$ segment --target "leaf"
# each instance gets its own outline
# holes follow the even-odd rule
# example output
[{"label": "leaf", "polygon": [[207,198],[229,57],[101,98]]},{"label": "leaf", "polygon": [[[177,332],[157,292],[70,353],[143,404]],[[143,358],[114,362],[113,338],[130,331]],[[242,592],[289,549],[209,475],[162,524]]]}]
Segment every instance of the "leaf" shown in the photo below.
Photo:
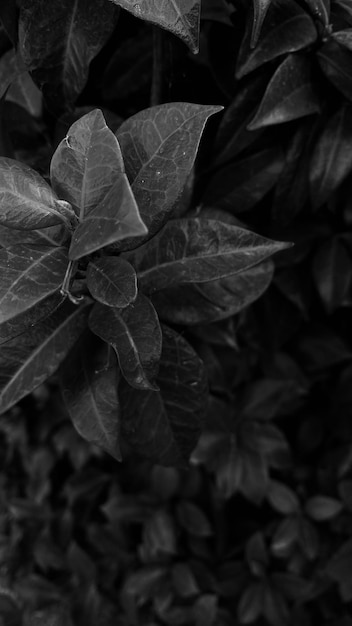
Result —
[{"label": "leaf", "polygon": [[286,516],[298,513],[300,508],[300,504],[297,496],[293,490],[283,483],[271,479],[268,490],[267,498],[272,507],[278,512]]},{"label": "leaf", "polygon": [[278,251],[291,245],[285,243],[272,241],[245,229],[215,220],[194,218],[188,219],[173,220],[167,223],[157,235],[147,243],[130,253],[126,253],[126,257],[136,270],[140,289],[148,293],[161,290],[182,283],[201,283],[228,277],[239,273],[252,267]]},{"label": "leaf", "polygon": [[20,60],[19,56],[15,53],[14,49],[11,49],[1,56],[0,61],[0,98],[5,97],[8,90],[11,85],[25,69],[23,65]]},{"label": "leaf", "polygon": [[254,13],[252,31],[251,36],[251,40],[250,44],[251,48],[255,48],[257,44],[264,21],[268,10],[273,0],[253,0],[253,7]]},{"label": "leaf", "polygon": [[160,392],[134,390],[122,381],[119,392],[122,409],[122,435],[135,452],[161,465],[183,465],[188,458],[198,439],[207,401],[207,389],[205,373],[202,362],[188,343],[178,334],[167,327],[163,327],[163,343],[159,374],[157,380],[160,387]]},{"label": "leaf", "polygon": [[352,52],[352,28],[349,28],[344,30],[332,33],[332,39],[342,46],[343,46],[348,50]]},{"label": "leaf", "polygon": [[282,151],[279,146],[273,146],[256,153],[245,156],[241,160],[232,162],[218,170],[211,178],[203,193],[202,200],[203,205],[222,208],[236,214],[249,210],[263,198],[278,181],[284,164]]},{"label": "leaf", "polygon": [[0,158],[0,224],[12,228],[23,230],[29,230],[51,226],[67,222],[62,210],[62,205],[50,187],[40,175],[30,167],[12,159]]},{"label": "leaf", "polygon": [[351,304],[351,286],[352,282],[351,267],[351,258],[340,236],[336,236],[319,246],[313,259],[312,270],[315,283],[328,315],[332,313],[338,308],[342,306]]},{"label": "leaf", "polygon": [[42,323],[28,330],[18,338],[14,339],[1,347],[0,358],[0,411],[3,413],[46,380],[50,375],[54,373],[83,331],[86,326],[89,300],[77,306],[67,301]]},{"label": "leaf", "polygon": [[38,230],[27,230],[29,231],[18,230],[0,225],[0,247],[7,248],[20,244],[21,245],[33,244],[37,246],[44,246],[59,247],[66,243],[70,235],[68,230],[64,225],[45,228]]},{"label": "leaf", "polygon": [[42,90],[49,107],[54,113],[59,114],[72,107],[87,82],[90,63],[102,48],[114,29],[117,15],[116,8],[106,0],[63,0],[59,2],[55,0],[21,0],[19,23],[19,48],[26,67],[30,71],[35,81]]},{"label": "leaf", "polygon": [[177,516],[179,524],[190,534],[199,537],[207,537],[213,534],[213,532],[209,521],[201,509],[190,501],[185,500],[178,503],[177,510]]},{"label": "leaf", "polygon": [[348,100],[352,101],[352,73],[351,69],[352,53],[344,46],[337,43],[332,38],[321,46],[317,53],[317,58],[322,70],[328,79]]},{"label": "leaf", "polygon": [[60,198],[70,202],[81,219],[90,214],[104,199],[120,174],[124,172],[124,167],[121,151],[116,137],[106,124],[103,113],[100,109],[94,109],[72,124],[67,133],[66,137],[61,141],[52,158],[50,168],[51,185]]},{"label": "leaf", "polygon": [[161,352],[162,338],[158,317],[152,304],[145,296],[140,293],[134,303],[123,309],[116,308],[97,303],[94,306],[89,319],[89,327],[94,333],[113,347],[117,355],[122,373],[130,385],[138,389],[155,389],[153,382],[158,370]]},{"label": "leaf", "polygon": [[152,301],[158,313],[159,317],[169,323],[187,325],[196,325],[221,320],[237,313],[261,296],[271,282],[274,268],[272,261],[268,260],[259,264],[248,270],[227,278],[200,284],[184,284],[152,294]]},{"label": "leaf", "polygon": [[328,26],[330,17],[330,0],[304,0],[308,6],[314,17],[320,21],[326,26]]},{"label": "leaf", "polygon": [[342,502],[334,498],[326,496],[321,495],[317,495],[308,499],[305,506],[305,510],[307,515],[316,521],[325,521],[330,520],[334,518],[340,514],[343,508]]},{"label": "leaf", "polygon": [[6,100],[17,104],[26,110],[32,117],[40,118],[42,111],[42,93],[33,81],[29,73],[27,71],[20,74],[11,85],[6,95]]},{"label": "leaf", "polygon": [[155,24],[171,32],[187,44],[193,53],[197,53],[199,48],[199,24],[200,18],[201,0],[165,0],[161,3],[156,0],[116,0],[112,0],[114,3],[133,14],[134,16]]},{"label": "leaf", "polygon": [[326,566],[326,574],[338,584],[341,597],[346,602],[350,602],[352,598],[352,540],[350,539],[342,545],[340,549],[336,552]]},{"label": "leaf", "polygon": [[119,257],[104,257],[90,262],[87,269],[87,285],[94,298],[105,305],[114,307],[123,308],[135,301],[137,297],[137,277],[134,268],[126,261]]},{"label": "leaf", "polygon": [[75,428],[81,436],[89,442],[100,447],[118,460],[122,460],[119,446],[120,430],[120,411],[117,391],[119,374],[116,359],[110,360],[108,344],[100,344],[93,336],[84,335],[76,345],[74,350],[61,368],[61,385],[64,401]]},{"label": "leaf", "polygon": [[315,113],[320,111],[319,99],[312,82],[310,64],[309,58],[301,54],[289,54],[281,64],[274,74],[269,84],[255,116],[248,126],[248,130],[255,130],[262,127],[283,123]]},{"label": "leaf", "polygon": [[132,191],[127,178],[126,174],[118,174],[116,181],[100,204],[89,213],[76,229],[73,234],[69,251],[69,260],[77,260],[106,246],[129,238],[147,234],[147,228],[142,220]]},{"label": "leaf", "polygon": [[273,3],[270,7],[258,41],[255,48],[251,50],[250,39],[251,41],[251,34],[248,28],[242,42],[237,61],[236,77],[239,79],[264,64],[284,54],[294,52],[307,47],[315,42],[317,38],[317,30],[310,16],[295,3],[288,3],[287,0],[280,0],[282,1]]},{"label": "leaf", "polygon": [[170,216],[180,198],[188,177],[193,167],[202,133],[207,119],[216,112],[220,111],[222,107],[184,103],[169,103],[147,109],[127,119],[118,129],[116,135],[122,150],[127,175],[143,220],[151,236],[160,229]]},{"label": "leaf", "polygon": [[64,299],[60,292],[56,291],[29,309],[5,322],[0,324],[0,345],[21,334],[29,328],[42,321],[49,315],[53,313],[62,303]]},{"label": "leaf", "polygon": [[16,245],[0,251],[0,267],[1,271],[0,294],[0,324],[26,311],[43,300],[48,296],[58,290],[62,283],[65,275],[68,263],[67,250],[61,246],[56,248],[31,245]]},{"label": "leaf", "polygon": [[18,9],[16,0],[3,0],[0,4],[0,20],[9,38],[14,46],[18,45],[17,44],[18,38]]}]

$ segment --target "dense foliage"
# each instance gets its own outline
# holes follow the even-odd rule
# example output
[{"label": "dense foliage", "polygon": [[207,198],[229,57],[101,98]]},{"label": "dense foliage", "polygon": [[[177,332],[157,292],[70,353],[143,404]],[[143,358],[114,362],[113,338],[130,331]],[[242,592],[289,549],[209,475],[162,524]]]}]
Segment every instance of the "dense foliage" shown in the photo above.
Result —
[{"label": "dense foliage", "polygon": [[352,72],[352,6],[349,0],[139,0],[2,0],[0,7],[0,430],[2,485],[0,525],[0,619],[11,626],[112,625],[226,626],[250,624],[351,626],[352,578],[352,339],[349,322],[351,303]]}]

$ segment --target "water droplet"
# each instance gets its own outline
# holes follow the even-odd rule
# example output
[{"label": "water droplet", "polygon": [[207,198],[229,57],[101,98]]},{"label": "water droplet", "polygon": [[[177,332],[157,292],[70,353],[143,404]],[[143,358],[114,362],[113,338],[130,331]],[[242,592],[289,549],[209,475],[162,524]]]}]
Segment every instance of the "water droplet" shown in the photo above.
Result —
[{"label": "water droplet", "polygon": [[156,171],[156,176],[160,176],[161,175],[161,171],[159,170]]},{"label": "water droplet", "polygon": [[139,4],[135,4],[134,7],[135,12],[140,15],[142,11],[141,12],[141,8]]},{"label": "water droplet", "polygon": [[144,184],[145,183],[145,179],[141,179],[141,183]]}]

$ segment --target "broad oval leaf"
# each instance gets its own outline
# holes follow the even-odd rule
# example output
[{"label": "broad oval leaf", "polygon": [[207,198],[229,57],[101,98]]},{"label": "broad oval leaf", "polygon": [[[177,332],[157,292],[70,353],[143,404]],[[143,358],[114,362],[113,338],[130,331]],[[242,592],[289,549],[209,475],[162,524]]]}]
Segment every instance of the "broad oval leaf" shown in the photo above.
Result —
[{"label": "broad oval leaf", "polygon": [[86,301],[78,306],[67,301],[52,314],[46,318],[44,322],[30,329],[1,347],[0,356],[0,413],[4,412],[32,391],[54,373],[83,331],[87,324],[87,318],[90,302]]},{"label": "broad oval leaf", "polygon": [[253,13],[254,11],[253,20],[252,30],[251,37],[251,43],[250,41],[251,48],[255,48],[257,44],[261,31],[267,12],[273,0],[253,0]]},{"label": "broad oval leaf", "polygon": [[21,0],[19,24],[19,47],[25,64],[37,84],[43,88],[44,95],[49,106],[56,114],[60,114],[72,106],[83,89],[87,81],[90,63],[101,49],[114,29],[117,17],[117,11],[113,4],[105,0],[35,0]]},{"label": "broad oval leaf", "polygon": [[311,76],[310,59],[302,54],[290,54],[281,64],[270,81],[266,91],[254,118],[248,126],[248,130],[255,130],[262,127],[283,123],[315,113],[320,111],[319,99],[314,87]]},{"label": "broad oval leaf", "polygon": [[32,115],[36,117],[40,117],[42,110],[42,94],[26,70],[21,58],[13,48],[0,57],[0,97],[4,98],[8,101],[14,102],[28,111]]},{"label": "broad oval leaf", "polygon": [[140,213],[126,175],[119,174],[114,185],[110,189],[100,204],[91,211],[79,225],[74,232],[70,245],[69,256],[70,260],[77,260],[110,244],[144,235],[148,232],[146,227],[141,218]]},{"label": "broad oval leaf", "polygon": [[154,380],[158,371],[161,349],[162,339],[160,326],[157,314],[150,300],[140,293],[134,303],[123,309],[115,308],[98,303],[94,305],[89,320],[89,326],[92,332],[111,345],[117,354],[121,371],[129,384],[138,389],[155,389]]},{"label": "broad oval leaf", "polygon": [[331,39],[322,45],[317,54],[318,61],[322,70],[328,79],[348,100],[352,101],[352,73],[351,69],[352,59],[352,53],[345,45],[341,45],[336,41],[331,38]]},{"label": "broad oval leaf", "polygon": [[61,387],[64,401],[75,428],[84,439],[100,447],[117,459],[121,461],[121,456],[119,444],[120,434],[120,408],[117,393],[119,373],[115,354],[111,360],[108,345],[100,342],[93,335],[84,334],[62,366],[60,374]]},{"label": "broad oval leaf", "polygon": [[0,158],[0,224],[12,228],[20,230],[29,230],[47,227],[67,222],[59,200],[56,195],[42,177],[34,170],[28,166],[17,161],[7,158]]},{"label": "broad oval leaf", "polygon": [[161,0],[124,0],[111,0],[117,5],[128,11],[137,17],[157,25],[171,32],[185,42],[194,53],[198,53],[199,43],[199,26],[200,18],[201,0]]},{"label": "broad oval leaf", "polygon": [[349,28],[344,30],[332,33],[332,39],[342,46],[343,46],[348,50],[352,52],[352,28]]},{"label": "broad oval leaf", "polygon": [[204,283],[184,284],[156,292],[152,296],[152,301],[161,319],[172,324],[190,325],[206,324],[224,319],[238,313],[244,308],[256,300],[265,292],[272,280],[274,268],[273,262],[268,260],[250,269],[230,277]]},{"label": "broad oval leaf", "polygon": [[18,230],[0,225],[0,247],[8,248],[18,244],[23,245],[31,244],[38,246],[43,246],[60,247],[67,243],[70,237],[70,234],[68,230],[64,225],[45,228],[38,230],[27,230],[29,231]]},{"label": "broad oval leaf", "polygon": [[284,54],[294,52],[304,48],[315,42],[317,38],[317,31],[313,22],[309,15],[295,3],[279,0],[281,1],[273,3],[270,7],[258,41],[255,48],[251,50],[250,43],[251,36],[249,28],[242,42],[237,62],[236,77],[240,78],[264,64]]},{"label": "broad oval leaf", "polygon": [[150,236],[159,230],[169,217],[181,195],[194,163],[205,124],[209,117],[223,108],[223,107],[185,103],[169,103],[147,109],[127,119],[119,128],[116,133],[122,152],[127,175],[143,220],[147,227]]},{"label": "broad oval leaf", "polygon": [[101,110],[95,109],[82,117],[71,126],[65,138],[61,141],[52,158],[50,168],[51,185],[60,198],[70,202],[81,219],[87,216],[97,205],[101,203],[115,182],[119,174],[124,172],[124,167],[121,151],[117,140],[113,132],[107,126]]},{"label": "broad oval leaf", "polygon": [[167,327],[163,327],[163,346],[159,374],[157,380],[160,387],[160,392],[144,391],[136,391],[121,380],[119,389],[122,411],[122,435],[134,451],[158,464],[167,465],[184,465],[188,459],[199,438],[208,400],[207,382],[203,363],[185,339]]},{"label": "broad oval leaf", "polygon": [[0,324],[24,312],[40,302],[53,293],[61,286],[67,269],[68,261],[66,248],[60,247],[37,246],[28,244],[29,245],[18,245],[5,249],[0,249]]},{"label": "broad oval leaf", "polygon": [[154,238],[136,250],[127,254],[127,258],[136,269],[140,289],[148,293],[165,289],[174,285],[185,283],[201,283],[228,277],[247,270],[276,252],[284,249],[291,245],[286,243],[273,241],[239,227],[215,220],[194,218],[170,221]]},{"label": "broad oval leaf", "polygon": [[119,257],[111,256],[93,260],[89,264],[87,270],[87,286],[93,297],[100,302],[108,306],[123,308],[134,302],[137,296],[137,277],[134,268],[125,260]]},{"label": "broad oval leaf", "polygon": [[351,150],[352,134],[352,105],[347,105],[340,108],[329,121],[318,138],[311,157],[310,170],[310,175],[311,197],[313,207],[318,208],[327,201],[340,184],[352,170]]},{"label": "broad oval leaf", "polygon": [[16,337],[32,327],[46,319],[50,315],[62,304],[65,298],[58,290],[26,311],[0,324],[0,345]]}]

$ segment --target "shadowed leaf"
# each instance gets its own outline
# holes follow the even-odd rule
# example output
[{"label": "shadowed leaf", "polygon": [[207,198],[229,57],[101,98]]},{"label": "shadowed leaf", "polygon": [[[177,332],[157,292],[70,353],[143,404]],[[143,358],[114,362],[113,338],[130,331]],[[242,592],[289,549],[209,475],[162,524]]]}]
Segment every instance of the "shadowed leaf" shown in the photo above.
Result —
[{"label": "shadowed leaf", "polygon": [[253,0],[253,12],[254,10],[253,22],[250,45],[252,49],[256,47],[261,31],[264,21],[265,17],[270,6],[273,0]]},{"label": "shadowed leaf", "polygon": [[56,291],[23,313],[21,313],[5,322],[0,324],[0,345],[17,336],[26,331],[30,327],[45,320],[47,316],[52,314],[63,302],[64,298],[59,291]]},{"label": "shadowed leaf", "polygon": [[306,4],[309,8],[313,16],[321,22],[326,26],[329,24],[330,14],[330,0],[304,0]]},{"label": "shadowed leaf", "polygon": [[317,52],[317,58],[321,68],[328,79],[348,100],[352,101],[352,72],[351,68],[352,60],[352,52],[345,46],[331,39],[325,43]]},{"label": "shadowed leaf", "polygon": [[133,302],[137,296],[137,277],[134,269],[128,262],[121,258],[117,257],[105,257],[90,262],[87,269],[87,285],[94,298],[103,304],[110,306],[124,308]]}]

